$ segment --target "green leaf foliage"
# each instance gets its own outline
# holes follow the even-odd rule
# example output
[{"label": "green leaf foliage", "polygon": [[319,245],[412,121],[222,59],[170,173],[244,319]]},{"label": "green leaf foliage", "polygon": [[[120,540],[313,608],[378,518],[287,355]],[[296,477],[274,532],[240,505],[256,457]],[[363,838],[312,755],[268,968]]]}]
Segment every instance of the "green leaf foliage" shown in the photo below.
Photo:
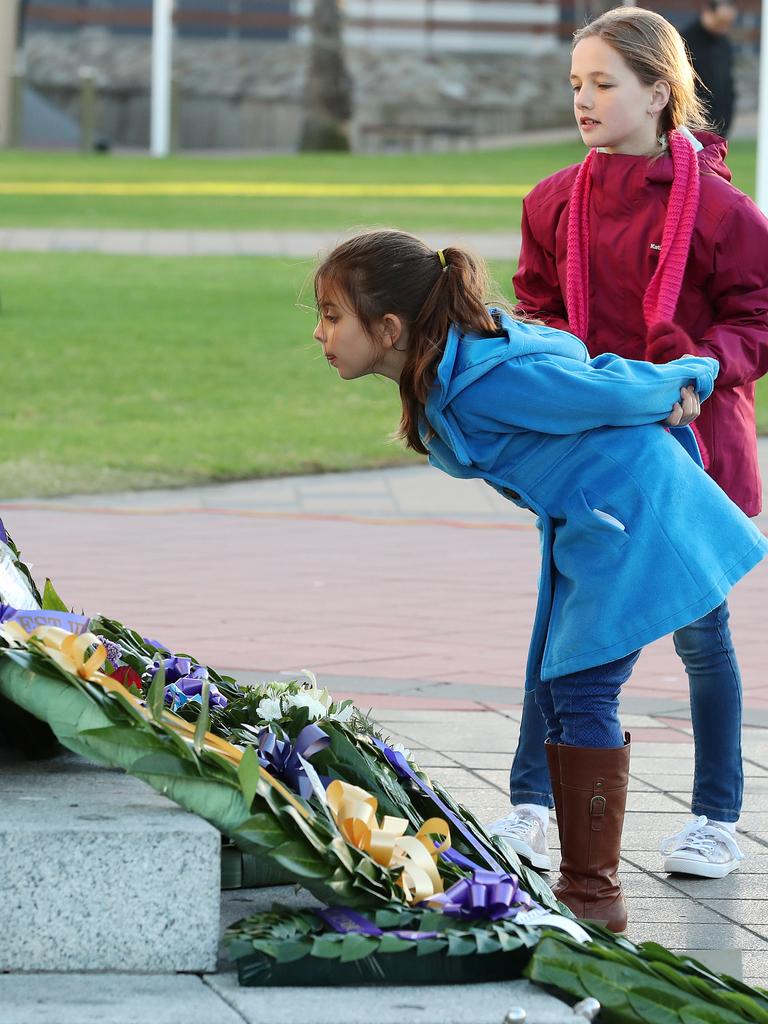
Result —
[{"label": "green leaf foliage", "polygon": [[161,663],[156,670],[151,684],[147,694],[147,703],[153,718],[156,722],[160,721],[164,709],[165,689],[165,670]]},{"label": "green leaf foliage", "polygon": [[70,610],[58,595],[50,579],[46,577],[42,598],[42,608],[45,610],[53,610],[65,612],[69,612]]},{"label": "green leaf foliage", "polygon": [[366,936],[354,933],[348,933],[343,936],[341,945],[340,960],[344,963],[362,959],[377,951],[379,947],[379,942],[377,938],[372,936]]},{"label": "green leaf foliage", "polygon": [[327,863],[307,850],[305,845],[297,841],[290,841],[273,848],[270,855],[279,863],[290,870],[295,871],[298,877],[305,878],[325,878],[328,873]]},{"label": "green leaf foliage", "polygon": [[238,777],[246,804],[250,809],[257,791],[260,772],[260,766],[253,747],[247,747],[244,753],[237,770]]},{"label": "green leaf foliage", "polygon": [[195,728],[194,741],[194,750],[199,753],[202,751],[205,739],[205,734],[208,730],[210,718],[210,707],[209,703],[210,693],[210,680],[207,675],[203,681],[200,708]]}]

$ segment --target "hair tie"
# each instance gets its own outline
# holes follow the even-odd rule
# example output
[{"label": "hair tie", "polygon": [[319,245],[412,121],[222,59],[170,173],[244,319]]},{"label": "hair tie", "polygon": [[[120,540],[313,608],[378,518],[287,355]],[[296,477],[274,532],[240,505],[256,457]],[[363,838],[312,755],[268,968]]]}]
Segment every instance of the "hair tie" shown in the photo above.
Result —
[{"label": "hair tie", "polygon": [[445,255],[442,249],[437,249],[436,254],[440,262],[443,272],[448,271],[448,265],[446,260]]}]

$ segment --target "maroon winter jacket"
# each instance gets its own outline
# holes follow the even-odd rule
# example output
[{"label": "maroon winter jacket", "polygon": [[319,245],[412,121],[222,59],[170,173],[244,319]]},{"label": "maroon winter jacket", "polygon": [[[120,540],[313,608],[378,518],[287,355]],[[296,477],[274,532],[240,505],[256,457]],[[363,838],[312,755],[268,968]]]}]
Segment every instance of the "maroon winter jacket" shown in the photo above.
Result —
[{"label": "maroon winter jacket", "polygon": [[[713,396],[703,405],[696,424],[710,457],[709,473],[750,517],[761,510],[761,486],[757,454],[754,406],[754,382],[768,371],[768,220],[746,195],[730,184],[731,173],[724,163],[728,144],[713,133],[696,133],[704,148],[698,154],[701,177],[700,203],[683,284],[674,319],[696,343],[695,353],[716,358],[721,365]],[[584,339],[592,356],[610,351],[631,359],[645,359],[645,328],[641,302],[657,263],[672,175],[672,159],[666,154],[651,162],[645,157],[595,153],[590,210],[589,337]],[[556,173],[536,186],[523,202],[521,255],[514,285],[520,308],[555,327],[568,330],[565,296],[569,197],[579,164]]]}]

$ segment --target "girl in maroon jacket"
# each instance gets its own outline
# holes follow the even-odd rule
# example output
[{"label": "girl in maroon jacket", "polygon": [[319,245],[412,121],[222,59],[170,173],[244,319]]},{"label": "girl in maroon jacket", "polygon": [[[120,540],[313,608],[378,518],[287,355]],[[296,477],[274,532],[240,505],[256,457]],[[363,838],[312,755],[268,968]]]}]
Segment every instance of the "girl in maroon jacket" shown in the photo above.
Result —
[{"label": "girl in maroon jacket", "polygon": [[[754,382],[768,370],[768,222],[749,198],[731,185],[724,140],[706,131],[703,112],[695,93],[693,73],[679,34],[663,17],[646,9],[622,7],[609,11],[575,34],[571,70],[575,117],[588,152],[585,160],[542,181],[524,200],[520,264],[513,282],[521,310],[582,338],[592,356],[611,351],[628,358],[664,363],[689,353],[716,358],[721,366],[712,398],[703,406],[695,427],[708,472],[750,517],[760,513],[761,497],[754,414]],[[689,678],[695,749],[695,772],[692,800],[693,822],[662,842],[665,870],[722,878],[743,858],[734,837],[744,789],[741,750],[741,683],[725,604],[673,636]],[[545,732],[540,712],[527,695],[510,785],[513,813],[491,827],[536,867],[549,868],[546,829],[552,796],[543,747]],[[695,529],[696,508],[691,508],[691,528]]]}]

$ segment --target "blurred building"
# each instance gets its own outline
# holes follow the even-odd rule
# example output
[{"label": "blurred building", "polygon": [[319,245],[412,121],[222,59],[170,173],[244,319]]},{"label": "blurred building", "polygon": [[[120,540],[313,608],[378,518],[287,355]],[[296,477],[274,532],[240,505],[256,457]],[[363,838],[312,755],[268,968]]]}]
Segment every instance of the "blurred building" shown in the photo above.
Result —
[{"label": "blurred building", "polygon": [[[611,4],[589,7],[580,0],[560,3],[549,0],[340,0],[345,16],[344,43],[355,86],[352,138],[357,149],[450,147],[480,142],[522,130],[570,123],[571,100],[567,86],[568,42],[575,27]],[[176,0],[174,62],[180,144],[184,148],[292,149],[298,137],[312,0]],[[84,65],[96,70],[99,134],[118,144],[146,146],[148,130],[148,90],[152,0],[26,0],[22,5],[27,81],[45,101],[76,117],[80,70]],[[735,40],[739,48],[740,101],[742,109],[754,100],[760,0],[742,0]],[[651,5],[682,28],[697,12],[697,0],[665,0],[664,5]]]}]

